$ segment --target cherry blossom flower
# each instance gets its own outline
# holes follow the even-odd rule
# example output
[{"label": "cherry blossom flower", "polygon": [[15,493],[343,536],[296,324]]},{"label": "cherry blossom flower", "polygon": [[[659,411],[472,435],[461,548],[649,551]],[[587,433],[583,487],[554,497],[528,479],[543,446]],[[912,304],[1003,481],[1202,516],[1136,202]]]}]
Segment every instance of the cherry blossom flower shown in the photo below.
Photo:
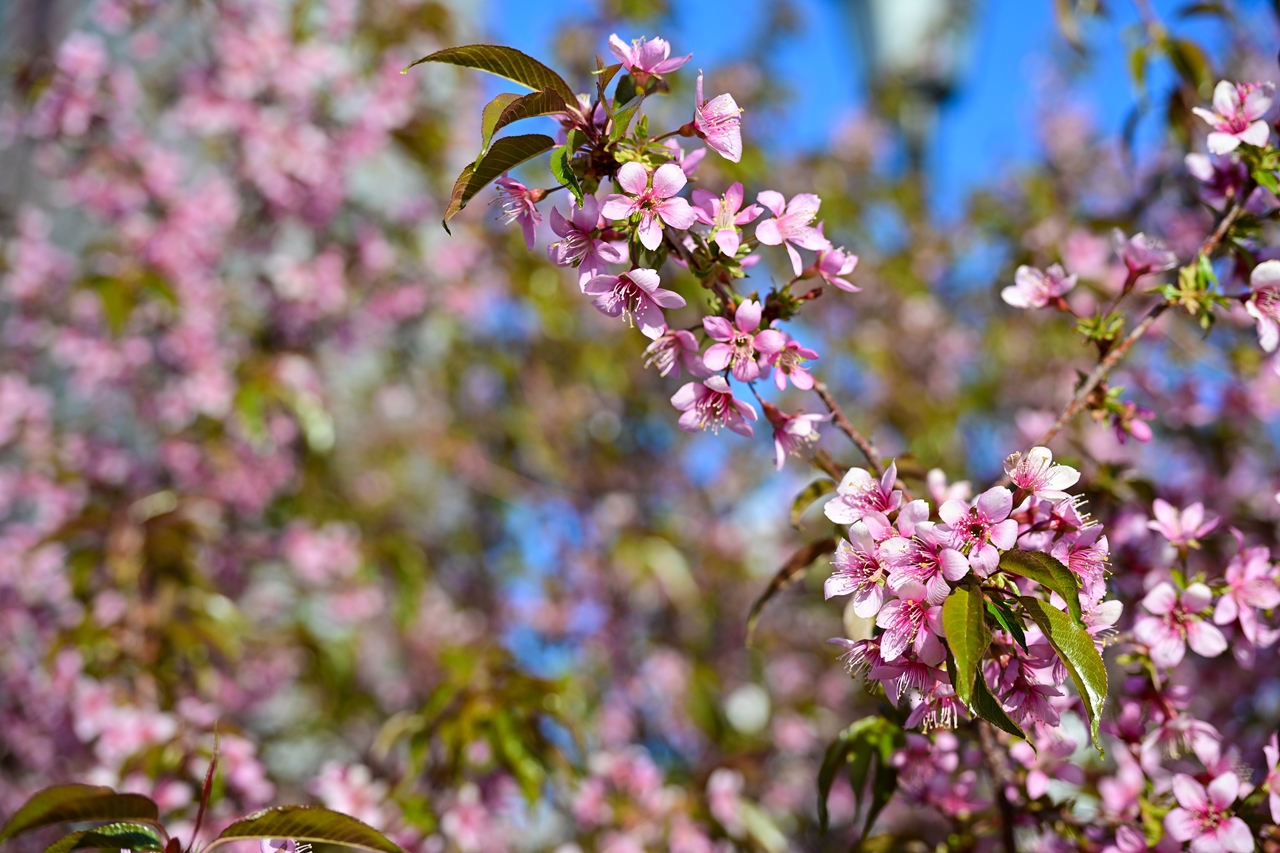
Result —
[{"label": "cherry blossom flower", "polygon": [[613,221],[624,220],[635,214],[641,216],[637,233],[641,244],[651,250],[657,249],[662,240],[662,222],[681,230],[691,227],[697,219],[687,201],[675,196],[688,183],[685,174],[676,164],[668,163],[658,167],[652,175],[652,187],[648,173],[641,163],[632,161],[624,164],[617,173],[616,180],[619,187],[630,195],[612,194],[605,198],[601,208],[603,216]]},{"label": "cherry blossom flower", "polygon": [[[913,728],[918,725],[926,732],[934,728],[953,729],[957,722],[967,718],[967,711],[956,695],[954,688],[946,678],[946,673],[935,669],[939,677],[935,680],[930,688],[920,693],[914,706],[904,723],[904,727]],[[948,802],[955,803],[964,799],[966,788],[963,782],[967,774],[961,774],[960,784],[953,790],[941,795],[937,792],[931,792],[930,800],[936,802],[935,796],[943,796],[947,798],[938,806],[946,810]],[[966,800],[959,804],[959,808],[964,808],[968,801]]]},{"label": "cherry blossom flower", "polygon": [[945,659],[945,651],[938,639],[942,634],[940,606],[930,606],[926,586],[916,583],[907,583],[896,591],[897,598],[884,604],[877,617],[876,625],[886,630],[880,638],[880,652],[885,662],[891,664],[911,649],[922,663],[936,665]]},{"label": "cherry blossom flower", "polygon": [[797,194],[786,204],[783,194],[769,190],[760,193],[756,199],[776,217],[763,221],[756,228],[755,235],[761,244],[770,246],[785,245],[791,260],[795,276],[801,276],[804,266],[795,246],[815,251],[831,248],[831,244],[823,235],[821,230],[812,225],[822,202],[817,195],[807,193]]},{"label": "cherry blossom flower", "polygon": [[628,45],[615,33],[610,36],[609,41],[610,50],[626,69],[635,77],[637,86],[642,88],[650,76],[658,76],[679,69],[691,59],[692,54],[679,57],[670,57],[671,49],[670,44],[662,38],[647,40],[642,37]]},{"label": "cherry blossom flower", "polygon": [[1280,606],[1280,588],[1275,579],[1275,569],[1271,562],[1268,549],[1264,547],[1245,548],[1233,557],[1226,568],[1225,577],[1227,588],[1215,605],[1213,620],[1216,625],[1225,625],[1238,620],[1243,634],[1253,645],[1264,645],[1260,641],[1257,609],[1264,610]]},{"label": "cherry blossom flower", "polygon": [[724,255],[730,258],[734,258],[742,242],[738,226],[749,224],[764,211],[755,203],[742,208],[744,197],[742,183],[734,182],[722,198],[704,189],[695,189],[692,194],[694,215],[700,223],[711,226],[710,236]]},{"label": "cherry blossom flower", "polygon": [[1060,264],[1053,264],[1045,271],[1025,265],[1019,266],[1015,272],[1015,285],[1004,288],[1001,292],[1002,299],[1011,306],[1018,308],[1042,308],[1055,303],[1076,285],[1077,275],[1068,275]]},{"label": "cherry blossom flower", "polygon": [[771,403],[763,403],[766,416],[774,428],[774,438],[777,470],[782,470],[787,455],[798,454],[802,447],[812,444],[818,440],[817,423],[830,420],[832,416],[828,414],[806,414],[802,413],[790,414],[783,412]]},{"label": "cherry blossom flower", "polygon": [[951,546],[950,532],[927,520],[928,506],[923,500],[916,500],[907,505],[899,515],[898,524],[901,535],[886,540],[881,546],[880,552],[883,560],[890,569],[888,581],[891,588],[896,590],[908,583],[924,584],[930,604],[940,605],[950,593],[949,581],[958,581],[968,573],[970,566],[965,556]]},{"label": "cherry blossom flower", "polygon": [[686,177],[691,177],[703,160],[707,151],[705,147],[686,153],[679,143],[675,138],[669,138],[661,144],[672,152],[672,161],[680,166]]},{"label": "cherry blossom flower", "polygon": [[1053,735],[1050,730],[1041,729],[1037,733],[1037,750],[1026,740],[1018,740],[1009,746],[1010,757],[1027,769],[1025,784],[1027,795],[1032,799],[1037,799],[1046,794],[1051,780],[1055,778],[1077,785],[1085,783],[1084,770],[1068,761],[1076,748],[1076,743],[1072,739]]},{"label": "cherry blossom flower", "polygon": [[785,333],[781,333],[783,343],[778,349],[769,350],[773,343],[772,339],[760,350],[766,355],[765,362],[775,368],[774,377],[775,383],[779,390],[784,390],[788,379],[800,390],[811,390],[814,384],[813,376],[803,365],[804,361],[819,358],[817,352],[800,344]]},{"label": "cherry blossom flower", "polygon": [[1025,492],[1030,492],[1037,498],[1050,501],[1066,500],[1071,496],[1062,490],[1077,483],[1081,474],[1073,467],[1053,463],[1052,452],[1046,447],[1038,446],[1032,448],[1024,458],[1018,451],[1007,457],[1004,463],[1005,471],[1014,485]]},{"label": "cherry blossom flower", "polygon": [[860,519],[850,527],[850,540],[841,539],[832,561],[835,570],[824,583],[824,598],[829,600],[833,596],[852,595],[854,613],[862,618],[870,618],[879,612],[883,603],[886,574],[876,541],[866,523]]},{"label": "cherry blossom flower", "polygon": [[926,484],[933,501],[940,505],[948,500],[955,499],[966,501],[972,496],[972,488],[969,481],[958,481],[949,485],[946,474],[941,468],[933,468],[926,474]]},{"label": "cherry blossom flower", "polygon": [[1152,505],[1156,518],[1147,524],[1148,528],[1161,534],[1172,544],[1177,547],[1199,547],[1198,540],[1216,529],[1221,519],[1215,517],[1205,521],[1203,504],[1199,502],[1194,503],[1180,511],[1164,500],[1157,498]]},{"label": "cherry blossom flower", "polygon": [[1216,209],[1222,209],[1227,200],[1233,198],[1242,191],[1248,180],[1248,169],[1244,164],[1230,156],[1192,153],[1185,156],[1184,165],[1190,175],[1201,183],[1200,197],[1207,204]]},{"label": "cherry blossom flower", "polygon": [[1166,815],[1163,822],[1165,830],[1174,841],[1190,842],[1190,853],[1251,853],[1254,849],[1254,839],[1248,827],[1242,819],[1231,815],[1230,808],[1236,800],[1240,790],[1239,778],[1232,772],[1226,772],[1213,779],[1207,789],[1189,775],[1175,774],[1171,786],[1179,806]]},{"label": "cherry blossom flower", "polygon": [[1202,657],[1213,658],[1227,649],[1227,642],[1220,630],[1196,615],[1208,607],[1212,599],[1212,591],[1202,583],[1193,583],[1179,594],[1172,584],[1162,581],[1143,598],[1142,605],[1151,615],[1140,618],[1134,626],[1134,636],[1137,641],[1148,646],[1151,659],[1157,666],[1167,669],[1175,667],[1184,657],[1187,644]]},{"label": "cherry blossom flower", "polygon": [[518,181],[504,175],[493,182],[499,191],[497,202],[501,204],[503,214],[500,219],[503,225],[518,222],[523,231],[527,248],[532,250],[534,246],[536,226],[542,223],[542,216],[534,204],[545,196],[545,190],[531,190]]},{"label": "cherry blossom flower", "polygon": [[1102,525],[1095,525],[1080,530],[1069,532],[1054,542],[1050,554],[1080,577],[1082,592],[1092,601],[1100,600],[1106,592],[1104,571],[1109,552],[1108,538],[1102,534]]},{"label": "cherry blossom flower", "polygon": [[1262,118],[1270,108],[1275,92],[1275,87],[1270,81],[1258,84],[1234,83],[1224,80],[1218,83],[1214,91],[1212,111],[1199,107],[1193,108],[1193,112],[1208,123],[1214,130],[1208,135],[1207,146],[1210,152],[1216,154],[1225,154],[1234,150],[1242,143],[1258,147],[1266,147],[1270,139],[1270,128]]},{"label": "cherry blossom flower", "polygon": [[671,375],[678,378],[681,372],[681,364],[694,376],[704,378],[708,375],[699,352],[698,343],[691,332],[684,330],[668,330],[655,339],[644,351],[646,367],[655,366],[661,376]]},{"label": "cherry blossom flower", "polygon": [[[1114,843],[1103,847],[1100,853],[1146,853],[1150,849],[1145,835],[1138,829],[1132,826],[1119,826],[1116,830]],[[1110,781],[1105,779],[1100,782]]]},{"label": "cherry blossom flower", "polygon": [[579,285],[584,286],[587,281],[603,272],[608,264],[619,263],[625,261],[625,254],[617,246],[596,236],[603,223],[595,196],[585,195],[581,206],[571,206],[568,217],[563,216],[555,207],[550,212],[550,225],[554,233],[562,239],[548,246],[548,255],[554,264],[565,267],[576,266],[579,270]]},{"label": "cherry blossom flower", "polygon": [[848,471],[837,488],[837,496],[825,505],[824,512],[828,519],[838,524],[851,524],[872,512],[890,513],[898,509],[902,501],[902,492],[894,488],[897,478],[896,462],[890,464],[878,482],[866,469],[853,468]]},{"label": "cherry blossom flower", "polygon": [[856,641],[852,641],[845,638],[830,638],[827,643],[841,647],[846,650],[838,657],[851,677],[856,677],[868,674],[872,670],[885,666],[885,662],[880,653],[880,639],[867,639]]},{"label": "cherry blossom flower", "polygon": [[1267,790],[1270,811],[1273,821],[1280,825],[1280,735],[1273,732],[1264,748],[1264,755],[1267,768],[1267,774],[1263,783]]},{"label": "cherry blossom flower", "polygon": [[747,300],[736,306],[734,323],[720,316],[703,317],[704,330],[715,343],[709,347],[702,359],[707,369],[715,372],[729,367],[734,377],[740,381],[749,382],[759,377],[760,371],[757,352],[775,352],[782,347],[784,339],[782,332],[771,329],[756,332],[762,318],[762,306],[757,300]]},{"label": "cherry blossom flower", "polygon": [[952,545],[967,555],[970,567],[981,577],[988,577],[999,565],[999,552],[1011,549],[1016,544],[1018,523],[1009,517],[1013,507],[1011,491],[1003,487],[994,487],[981,494],[972,507],[959,500],[950,500],[939,506],[939,515],[947,525],[952,536]]},{"label": "cherry blossom flower", "polygon": [[1128,271],[1128,279],[1131,283],[1141,276],[1171,269],[1177,266],[1177,257],[1173,252],[1165,250],[1159,242],[1139,232],[1128,239],[1118,227],[1112,230],[1112,247],[1116,254],[1125,264]]},{"label": "cherry blossom flower", "polygon": [[671,399],[672,404],[683,413],[678,420],[679,428],[690,432],[709,429],[716,433],[722,426],[749,438],[755,433],[749,421],[756,421],[758,416],[754,408],[749,404],[735,398],[726,380],[720,376],[713,376],[700,383],[691,382],[681,387]]},{"label": "cherry blossom flower", "polygon": [[[848,252],[844,248],[830,247],[818,250],[815,262],[805,271],[805,275],[817,274],[828,284],[849,292],[860,292],[861,289],[846,279],[855,269],[859,260],[858,256]],[[820,223],[818,229],[820,236],[823,230]]]},{"label": "cherry blossom flower", "polygon": [[292,839],[267,839],[265,838],[260,840],[260,853],[296,853],[297,847],[297,843]]},{"label": "cherry blossom flower", "polygon": [[696,81],[694,127],[699,137],[705,140],[707,146],[731,162],[740,162],[742,153],[741,126],[741,111],[731,94],[723,94],[709,101],[704,100],[703,89],[703,75],[700,70]]},{"label": "cherry blossom flower", "polygon": [[1259,343],[1265,352],[1274,352],[1280,344],[1280,260],[1267,260],[1255,266],[1250,276],[1251,292],[1245,304],[1246,312],[1256,320]]},{"label": "cherry blossom flower", "polygon": [[586,283],[583,289],[585,293],[595,296],[593,303],[598,310],[611,317],[624,316],[638,325],[644,335],[652,339],[660,337],[667,328],[662,308],[677,308],[685,305],[685,300],[675,292],[659,287],[660,280],[656,270],[639,268],[617,276],[603,275],[593,278]]}]

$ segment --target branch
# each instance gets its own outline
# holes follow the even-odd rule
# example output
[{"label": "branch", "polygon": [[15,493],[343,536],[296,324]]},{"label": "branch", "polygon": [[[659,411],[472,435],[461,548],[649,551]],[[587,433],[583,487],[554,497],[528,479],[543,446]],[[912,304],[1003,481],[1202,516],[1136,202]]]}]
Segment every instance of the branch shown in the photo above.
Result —
[{"label": "branch", "polygon": [[1014,810],[1006,794],[1006,788],[1012,781],[1007,767],[1004,763],[1000,748],[991,725],[983,721],[977,721],[980,744],[1000,812],[1001,832],[1005,853],[1018,853],[1014,832]]},{"label": "branch", "polygon": [[852,425],[823,381],[815,382],[814,389],[833,416],[833,420],[839,429],[844,432],[863,454],[873,475],[878,478],[883,474],[883,465],[881,455],[872,442],[865,437]]}]

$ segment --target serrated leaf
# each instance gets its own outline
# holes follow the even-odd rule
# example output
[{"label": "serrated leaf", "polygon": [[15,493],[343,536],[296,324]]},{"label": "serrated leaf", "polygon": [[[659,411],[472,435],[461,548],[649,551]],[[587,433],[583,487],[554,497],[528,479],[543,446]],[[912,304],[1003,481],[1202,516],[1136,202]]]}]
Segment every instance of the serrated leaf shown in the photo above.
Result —
[{"label": "serrated leaf", "polygon": [[973,701],[971,708],[976,715],[1006,732],[1024,740],[1028,740],[1024,732],[1013,719],[1009,717],[999,702],[991,693],[983,677],[980,673],[973,685]]},{"label": "serrated leaf", "polygon": [[1083,627],[1083,616],[1079,599],[1080,586],[1075,574],[1067,567],[1050,555],[1042,552],[1016,551],[1005,552],[1000,559],[1000,569],[1033,580],[1062,597],[1071,616]]},{"label": "serrated leaf", "polygon": [[837,485],[833,480],[821,478],[809,484],[793,501],[790,516],[792,525],[798,529],[800,519],[806,510],[816,501],[824,496],[836,492]]},{"label": "serrated leaf", "polygon": [[979,669],[982,657],[991,643],[992,635],[985,622],[982,591],[974,584],[962,584],[953,590],[943,603],[942,620],[947,641],[955,660],[956,669],[954,685],[958,699],[967,706],[971,703],[973,687],[976,678],[980,679]]},{"label": "serrated leaf", "polygon": [[1099,721],[1107,695],[1108,685],[1106,668],[1091,636],[1078,621],[1040,600],[1029,596],[1024,596],[1020,599],[1028,613],[1037,623],[1065,665],[1084,703],[1093,742],[1100,754],[1105,755],[1099,739]]},{"label": "serrated leaf", "polygon": [[487,150],[494,134],[505,127],[518,121],[532,117],[564,114],[569,111],[568,105],[558,93],[550,88],[527,95],[517,97],[507,102],[500,112],[494,117],[492,127],[489,126],[490,109],[499,101],[498,97],[486,106],[482,124],[482,150]]},{"label": "serrated leaf", "polygon": [[446,228],[449,220],[466,207],[467,203],[482,189],[504,173],[526,161],[555,147],[553,138],[543,135],[523,135],[506,137],[494,141],[488,152],[477,162],[466,166],[455,182],[449,206],[446,210],[443,222]]},{"label": "serrated leaf", "polygon": [[1027,644],[1023,628],[1012,609],[1003,600],[993,599],[987,599],[986,606],[988,611],[1002,628],[1011,635],[1016,643],[1026,652]]},{"label": "serrated leaf", "polygon": [[557,92],[568,102],[576,102],[576,95],[560,75],[537,60],[513,48],[497,45],[468,45],[443,49],[415,61],[405,68],[405,72],[418,65],[429,62],[437,62],[481,70],[513,81],[536,91],[551,89]]},{"label": "serrated leaf", "polygon": [[804,545],[793,554],[771,580],[767,588],[752,606],[747,622],[746,643],[750,645],[758,618],[764,606],[772,597],[798,579],[819,556],[833,552],[837,543],[833,536]]},{"label": "serrated leaf", "polygon": [[328,843],[363,849],[380,853],[406,853],[400,847],[385,837],[381,832],[350,816],[321,807],[300,805],[269,808],[248,816],[230,825],[205,849],[207,853],[220,844],[238,840],[270,838],[287,838],[299,841]]},{"label": "serrated leaf", "polygon": [[597,70],[595,74],[597,78],[597,91],[600,102],[605,102],[605,90],[609,84],[616,75],[623,67],[621,63],[617,63],[606,66],[601,58],[597,55]]},{"label": "serrated leaf", "polygon": [[44,853],[69,853],[76,850],[95,849],[109,849],[139,851],[162,851],[166,843],[154,828],[142,824],[128,823],[115,823],[93,829],[70,833],[44,849]]},{"label": "serrated leaf", "polygon": [[489,146],[491,140],[498,128],[498,122],[504,110],[512,103],[525,96],[514,93],[503,93],[498,95],[483,108],[482,115],[481,133],[482,137],[481,150],[482,154]]},{"label": "serrated leaf", "polygon": [[65,822],[137,820],[156,822],[159,816],[158,808],[152,800],[139,794],[118,793],[106,787],[77,784],[69,784],[43,789],[29,798],[0,831],[0,843],[30,830]]},{"label": "serrated leaf", "polygon": [[580,207],[583,202],[583,193],[577,177],[572,168],[570,151],[567,146],[558,146],[552,153],[550,159],[550,168],[553,175],[560,184],[568,188]]},{"label": "serrated leaf", "polygon": [[609,134],[610,141],[615,141],[625,136],[635,115],[643,102],[643,96],[636,96],[614,112]]}]

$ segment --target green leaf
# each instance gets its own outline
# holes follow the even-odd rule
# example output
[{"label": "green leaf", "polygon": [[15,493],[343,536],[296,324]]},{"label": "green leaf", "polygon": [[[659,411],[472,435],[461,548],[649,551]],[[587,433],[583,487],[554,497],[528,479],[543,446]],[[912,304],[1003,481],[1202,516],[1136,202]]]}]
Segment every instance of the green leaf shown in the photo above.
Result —
[{"label": "green leaf", "polygon": [[818,557],[833,552],[837,543],[833,536],[807,544],[794,552],[770,582],[766,589],[753,605],[748,618],[746,638],[747,645],[751,643],[757,621],[764,606],[773,596],[801,577],[808,568]]},{"label": "green leaf", "polygon": [[111,788],[78,784],[69,784],[44,789],[33,795],[13,816],[0,832],[0,843],[27,831],[63,822],[126,820],[158,821],[158,808],[152,800],[139,794],[116,793]]},{"label": "green leaf", "polygon": [[583,202],[583,193],[577,177],[572,167],[570,149],[566,145],[555,148],[550,158],[550,168],[553,175],[560,184],[567,187],[574,197],[580,207]]},{"label": "green leaf", "polygon": [[1026,652],[1027,644],[1025,634],[1022,626],[1016,615],[1005,601],[997,599],[987,599],[986,604],[987,610],[1001,627],[1012,636],[1015,642]]},{"label": "green leaf", "polygon": [[514,100],[509,101],[493,119],[492,127],[489,126],[490,110],[498,100],[508,96],[500,96],[486,106],[482,124],[482,150],[487,150],[494,133],[515,122],[531,117],[564,114],[569,111],[568,105],[558,93],[549,89],[527,95],[516,96]]},{"label": "green leaf", "polygon": [[1079,622],[1037,598],[1024,596],[1020,599],[1029,614],[1037,623],[1062,660],[1084,701],[1093,741],[1100,754],[1105,755],[1099,739],[1099,720],[1107,696],[1108,684],[1106,668],[1091,636]]},{"label": "green leaf", "polygon": [[628,74],[621,77],[615,90],[614,98],[615,110],[619,104],[626,104],[632,101],[638,94],[635,84],[635,79]]},{"label": "green leaf", "polygon": [[1257,184],[1265,188],[1273,193],[1280,193],[1280,182],[1274,172],[1264,169],[1255,169],[1252,173],[1253,178]]},{"label": "green leaf", "polygon": [[818,777],[818,807],[820,832],[825,833],[829,822],[829,815],[827,803],[831,787],[841,767],[849,763],[855,796],[860,796],[873,755],[873,745],[864,735],[885,721],[875,716],[869,716],[856,721],[841,732],[825,751]]},{"label": "green leaf", "polygon": [[498,121],[508,106],[525,96],[513,93],[503,93],[498,95],[483,108],[481,132],[482,137],[481,154],[488,149],[490,141],[499,128]]},{"label": "green leaf", "polygon": [[1192,41],[1180,39],[1170,39],[1166,44],[1166,50],[1171,62],[1182,77],[1192,88],[1199,92],[1204,92],[1212,85],[1214,77],[1212,66],[1201,48]]},{"label": "green leaf", "polygon": [[637,96],[616,110],[613,116],[609,134],[610,141],[615,141],[625,136],[636,113],[639,109],[643,101],[643,96]]},{"label": "green leaf", "polygon": [[494,141],[490,149],[476,162],[465,167],[454,185],[449,206],[446,210],[443,222],[447,231],[447,222],[463,209],[478,192],[494,180],[512,168],[556,146],[552,137],[541,135],[523,135],[506,137]]},{"label": "green leaf", "polygon": [[287,838],[299,841],[329,843],[358,848],[381,853],[406,853],[400,847],[386,838],[383,834],[353,817],[320,807],[295,805],[269,808],[248,816],[230,825],[205,849],[206,853],[218,845],[229,841],[269,838]]},{"label": "green leaf", "polygon": [[967,706],[971,705],[974,680],[982,680],[979,670],[982,657],[991,643],[992,635],[985,622],[982,591],[973,582],[957,586],[943,603],[942,620],[947,641],[955,660],[956,670],[955,690],[959,700]]},{"label": "green leaf", "polygon": [[1058,560],[1046,553],[1015,550],[1002,554],[999,569],[1028,578],[1057,593],[1063,598],[1070,614],[1083,628],[1081,607],[1079,601],[1080,586],[1075,574]]},{"label": "green leaf", "polygon": [[973,697],[972,710],[981,718],[1006,732],[1029,742],[1025,734],[1015,721],[1010,718],[999,702],[991,693],[983,677],[980,673],[973,683]]},{"label": "green leaf", "polygon": [[597,70],[595,73],[597,80],[597,90],[599,101],[605,103],[605,90],[611,81],[622,68],[622,64],[618,63],[606,66],[601,58],[597,55]]},{"label": "green leaf", "polygon": [[832,479],[821,478],[809,484],[793,501],[790,514],[791,522],[798,530],[800,526],[799,521],[804,512],[816,501],[825,495],[835,492],[837,485]]},{"label": "green leaf", "polygon": [[69,853],[76,850],[93,849],[109,849],[139,851],[160,851],[164,849],[165,842],[154,828],[143,824],[127,823],[115,823],[93,829],[71,833],[58,840],[45,849],[44,853]]},{"label": "green leaf", "polygon": [[559,93],[566,102],[576,103],[576,94],[558,73],[522,52],[513,48],[497,45],[469,45],[443,49],[417,60],[405,68],[404,72],[420,64],[431,62],[443,63],[485,71],[513,81],[536,91],[551,89]]},{"label": "green leaf", "polygon": [[571,154],[577,152],[581,147],[585,145],[587,140],[585,135],[579,128],[573,128],[567,132],[565,146]]}]

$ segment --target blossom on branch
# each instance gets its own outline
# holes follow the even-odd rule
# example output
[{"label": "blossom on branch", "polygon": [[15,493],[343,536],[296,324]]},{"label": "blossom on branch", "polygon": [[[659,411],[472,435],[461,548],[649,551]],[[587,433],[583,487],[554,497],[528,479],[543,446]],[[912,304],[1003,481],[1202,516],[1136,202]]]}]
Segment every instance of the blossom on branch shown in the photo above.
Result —
[{"label": "blossom on branch", "polygon": [[731,94],[722,94],[709,101],[703,99],[703,76],[700,70],[696,83],[695,110],[693,124],[698,136],[705,140],[707,146],[731,162],[739,162],[742,156],[741,121],[741,111]]},{"label": "blossom on branch", "polygon": [[1243,83],[1234,83],[1224,80],[1218,83],[1214,91],[1212,111],[1199,107],[1193,108],[1193,112],[1208,123],[1214,130],[1208,135],[1207,146],[1210,152],[1216,154],[1225,154],[1235,150],[1241,143],[1264,148],[1270,141],[1270,128],[1262,118],[1270,108],[1275,92],[1275,86],[1270,81],[1257,84]]},{"label": "blossom on branch", "polygon": [[657,339],[666,329],[666,323],[662,308],[677,308],[685,305],[685,299],[674,292],[659,287],[660,280],[656,270],[639,268],[620,275],[603,275],[592,278],[584,286],[584,292],[596,297],[593,301],[594,306],[603,313],[612,317],[623,316],[640,327],[643,334],[652,339]]},{"label": "blossom on branch", "polygon": [[652,187],[649,173],[641,163],[632,161],[624,164],[619,170],[616,179],[618,186],[629,195],[615,193],[606,197],[601,208],[603,216],[613,221],[625,220],[637,214],[640,218],[637,234],[642,245],[649,250],[656,250],[662,241],[662,223],[681,230],[691,227],[696,220],[693,210],[685,199],[676,196],[688,181],[684,173],[675,163],[668,163],[658,167],[652,175]]}]

